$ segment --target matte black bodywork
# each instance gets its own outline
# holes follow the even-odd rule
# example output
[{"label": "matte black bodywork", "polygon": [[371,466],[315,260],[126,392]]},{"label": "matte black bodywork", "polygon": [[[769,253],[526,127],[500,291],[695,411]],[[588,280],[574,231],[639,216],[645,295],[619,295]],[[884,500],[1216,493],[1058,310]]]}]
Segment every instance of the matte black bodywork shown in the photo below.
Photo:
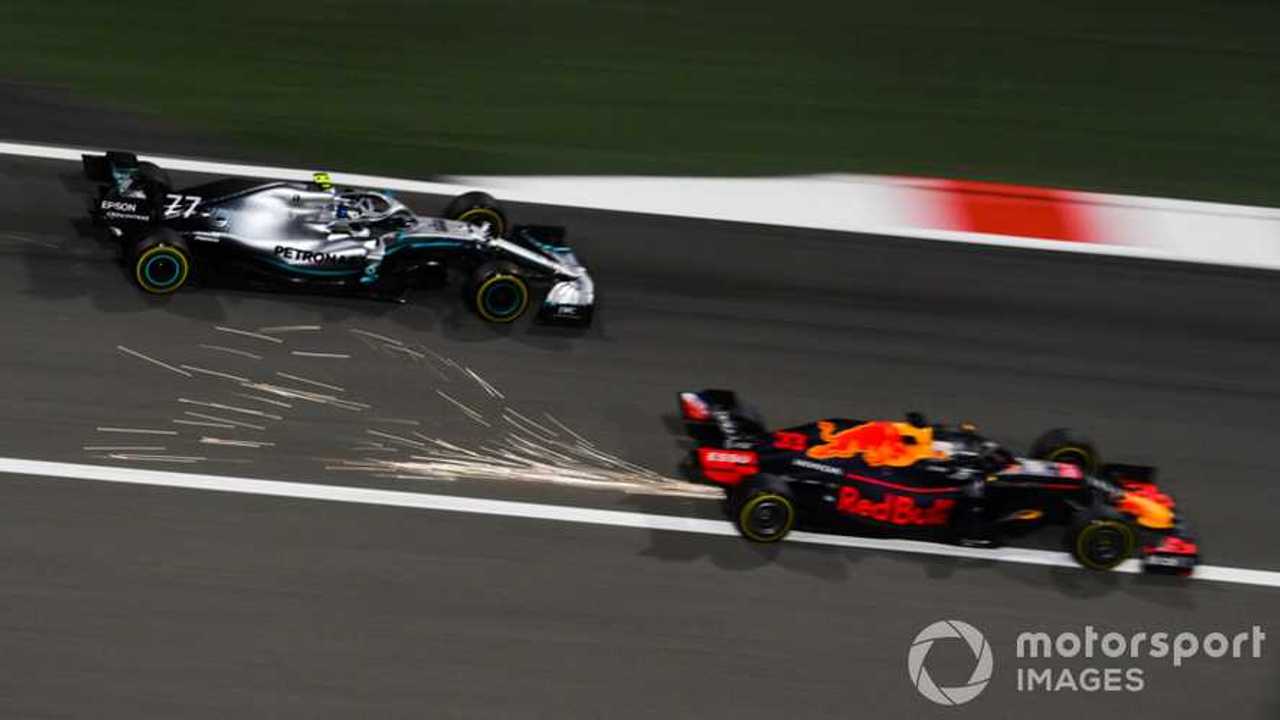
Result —
[{"label": "matte black bodywork", "polygon": [[678,400],[687,433],[696,441],[688,462],[693,478],[724,487],[730,499],[762,477],[792,498],[801,525],[849,532],[951,542],[960,539],[962,520],[986,523],[986,536],[1007,537],[1040,525],[1069,525],[1080,513],[1093,512],[1131,524],[1141,541],[1138,549],[1147,569],[1191,570],[1200,554],[1182,517],[1172,511],[1174,501],[1155,485],[1155,468],[1117,464],[1101,465],[1095,473],[1071,463],[1019,456],[967,426],[955,427],[929,423],[916,414],[903,421],[831,418],[770,431],[757,412],[740,404],[734,393],[722,389],[680,393]]}]

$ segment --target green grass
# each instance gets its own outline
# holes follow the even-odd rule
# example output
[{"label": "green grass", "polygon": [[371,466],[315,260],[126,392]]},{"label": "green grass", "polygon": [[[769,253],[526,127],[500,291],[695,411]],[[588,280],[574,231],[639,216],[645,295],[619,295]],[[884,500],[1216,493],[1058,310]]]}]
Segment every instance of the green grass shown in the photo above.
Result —
[{"label": "green grass", "polygon": [[226,0],[204,3],[45,0],[7,3],[0,13],[0,74],[69,87],[79,94],[154,113],[177,125],[316,166],[399,174],[522,173],[774,174],[832,171],[933,175],[1280,205],[1280,4],[1270,0],[1171,0],[1141,2],[998,0],[769,1],[502,0]]}]

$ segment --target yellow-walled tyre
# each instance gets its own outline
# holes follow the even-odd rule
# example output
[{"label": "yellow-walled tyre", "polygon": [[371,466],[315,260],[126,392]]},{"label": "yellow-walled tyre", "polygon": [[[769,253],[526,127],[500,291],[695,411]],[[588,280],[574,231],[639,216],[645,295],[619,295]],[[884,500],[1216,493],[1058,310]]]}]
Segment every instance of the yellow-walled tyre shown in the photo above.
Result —
[{"label": "yellow-walled tyre", "polygon": [[1058,428],[1043,433],[1032,445],[1030,454],[1033,458],[1076,465],[1088,473],[1096,473],[1101,466],[1101,458],[1092,440],[1077,432],[1066,428]]},{"label": "yellow-walled tyre", "polygon": [[514,322],[526,312],[530,304],[531,294],[527,283],[509,264],[500,263],[484,265],[476,271],[472,284],[471,298],[474,307],[479,315],[488,322],[503,324]]},{"label": "yellow-walled tyre", "polygon": [[1068,539],[1073,556],[1079,564],[1088,569],[1103,571],[1114,569],[1132,556],[1137,542],[1136,534],[1132,527],[1122,520],[1102,517],[1086,517],[1078,519],[1073,525]]},{"label": "yellow-walled tyre", "polygon": [[191,256],[183,239],[169,229],[160,229],[138,243],[131,254],[132,277],[137,285],[145,292],[156,295],[165,295],[175,292],[187,283],[191,272]]},{"label": "yellow-walled tyre", "polygon": [[444,211],[444,217],[464,222],[485,229],[489,237],[499,238],[504,237],[509,227],[505,213],[495,198],[485,193],[476,191],[466,193],[453,199]]},{"label": "yellow-walled tyre", "polygon": [[740,491],[742,495],[740,500],[734,504],[734,523],[741,535],[751,541],[761,543],[772,543],[782,541],[796,524],[796,508],[794,502],[788,493],[780,489],[765,485],[744,488]]}]

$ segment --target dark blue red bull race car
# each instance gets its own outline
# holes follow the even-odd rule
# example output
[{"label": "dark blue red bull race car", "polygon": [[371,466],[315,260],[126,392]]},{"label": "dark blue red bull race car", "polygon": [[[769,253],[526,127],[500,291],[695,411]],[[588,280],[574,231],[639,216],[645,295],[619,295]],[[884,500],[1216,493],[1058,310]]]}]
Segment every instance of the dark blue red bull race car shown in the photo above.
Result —
[{"label": "dark blue red bull race car", "polygon": [[1066,542],[1074,558],[1085,568],[1107,571],[1136,556],[1146,571],[1189,574],[1199,561],[1199,549],[1172,498],[1156,485],[1154,467],[1101,463],[1094,443],[1069,429],[1055,429],[1042,434],[1025,457],[1016,455],[966,424],[955,427],[930,423],[916,412],[899,421],[834,418],[771,431],[756,411],[741,404],[731,390],[707,390],[679,393],[679,407],[687,431],[696,443],[689,460],[694,477],[725,488],[731,518],[744,538],[761,543],[779,542],[796,526],[821,527],[989,547],[1038,525],[1059,525],[1067,528]]}]

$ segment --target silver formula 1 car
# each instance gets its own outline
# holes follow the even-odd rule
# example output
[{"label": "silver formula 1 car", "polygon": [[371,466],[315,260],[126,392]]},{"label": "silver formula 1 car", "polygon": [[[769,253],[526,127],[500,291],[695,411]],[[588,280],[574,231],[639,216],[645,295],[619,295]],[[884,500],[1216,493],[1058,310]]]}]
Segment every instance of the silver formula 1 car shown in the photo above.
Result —
[{"label": "silver formula 1 car", "polygon": [[564,227],[510,225],[501,206],[486,193],[470,192],[453,199],[438,218],[419,216],[389,193],[366,189],[334,187],[325,173],[317,173],[310,183],[227,178],[175,191],[165,170],[123,151],[83,156],[84,175],[99,186],[91,211],[92,220],[121,242],[132,279],[147,293],[162,295],[181,289],[199,271],[229,270],[235,275],[275,283],[341,289],[398,300],[412,284],[445,282],[452,275],[463,277],[468,301],[487,322],[510,323],[522,316],[530,305],[534,286],[548,288],[536,317],[545,322],[589,324],[594,310],[594,287],[590,276],[564,241]]}]

